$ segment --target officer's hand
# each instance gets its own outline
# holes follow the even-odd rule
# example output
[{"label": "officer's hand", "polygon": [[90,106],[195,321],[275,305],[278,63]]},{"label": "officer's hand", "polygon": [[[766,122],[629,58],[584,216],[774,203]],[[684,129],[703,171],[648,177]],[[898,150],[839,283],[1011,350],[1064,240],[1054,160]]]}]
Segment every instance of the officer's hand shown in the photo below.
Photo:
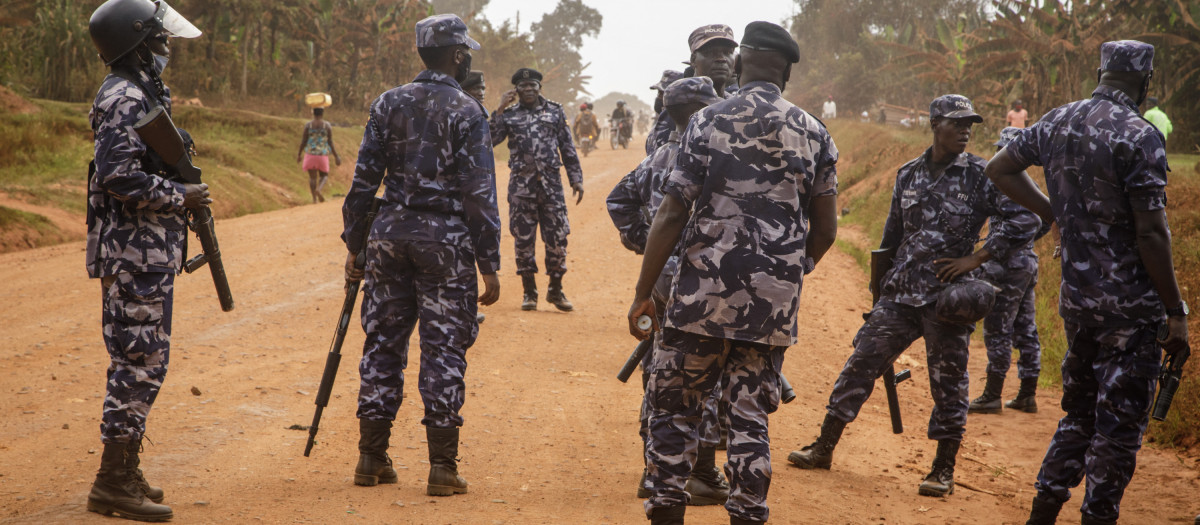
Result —
[{"label": "officer's hand", "polygon": [[1172,316],[1167,319],[1168,334],[1166,339],[1158,341],[1163,348],[1168,354],[1175,355],[1184,350],[1188,347],[1188,337],[1187,316]]},{"label": "officer's hand", "polygon": [[345,278],[347,286],[352,283],[360,282],[363,278],[364,274],[364,269],[357,268],[355,264],[356,258],[356,253],[348,253],[345,265]]},{"label": "officer's hand", "polygon": [[577,199],[576,203],[579,204],[583,197],[584,191],[583,187],[581,183],[572,184],[572,193]]},{"label": "officer's hand", "polygon": [[502,111],[517,100],[518,96],[517,90],[513,89],[506,92],[502,95],[500,106],[498,111]]},{"label": "officer's hand", "polygon": [[484,292],[478,297],[478,302],[485,306],[493,304],[499,299],[500,293],[500,283],[497,275],[493,273],[491,274],[483,274],[482,278],[484,285]]},{"label": "officer's hand", "polygon": [[[651,336],[651,332],[659,330],[659,328],[653,300],[646,298],[647,299],[635,300],[628,313],[629,333],[639,340],[644,340]],[[637,327],[637,319],[643,315],[647,315],[652,321],[652,329],[649,331],[644,331]]]},{"label": "officer's hand", "polygon": [[187,208],[195,210],[204,207],[212,202],[207,184],[202,183],[200,184],[183,184],[185,193],[183,205]]},{"label": "officer's hand", "polygon": [[942,258],[934,260],[933,264],[937,267],[936,271],[936,275],[939,280],[943,282],[950,282],[965,274],[966,274],[982,265],[983,259],[973,254],[959,258]]}]

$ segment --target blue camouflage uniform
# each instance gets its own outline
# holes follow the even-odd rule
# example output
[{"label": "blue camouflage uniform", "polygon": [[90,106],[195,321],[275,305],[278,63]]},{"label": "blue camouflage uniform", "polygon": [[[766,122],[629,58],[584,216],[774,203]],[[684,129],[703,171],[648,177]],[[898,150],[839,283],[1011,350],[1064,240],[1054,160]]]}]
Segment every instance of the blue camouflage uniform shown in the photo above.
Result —
[{"label": "blue camouflage uniform", "polygon": [[732,486],[726,506],[732,517],[765,522],[769,512],[766,502],[771,476],[768,416],[778,407],[780,391],[778,378],[786,347],[796,342],[797,318],[803,275],[813,267],[806,253],[809,203],[813,197],[835,195],[837,150],[823,124],[783,98],[777,85],[753,81],[737,96],[716,103],[697,113],[683,136],[677,162],[662,188],[692,210],[677,250],[680,261],[665,314],[661,349],[656,351],[647,393],[651,409],[647,483],[655,493],[645,505],[649,515],[656,508],[683,505],[688,500],[683,488],[696,457],[696,437],[705,402],[719,385],[729,405],[730,435],[725,469]]},{"label": "blue camouflage uniform", "polygon": [[111,361],[108,370],[101,428],[102,442],[116,443],[140,440],[145,431],[146,419],[165,377],[169,360],[174,278],[181,268],[186,232],[183,184],[163,177],[159,162],[133,130],[133,125],[159,103],[170,112],[170,90],[141,70],[107,76],[99,90],[89,116],[95,139],[95,170],[88,181],[86,266],[89,277],[101,279],[103,336]]},{"label": "blue camouflage uniform", "polygon": [[667,142],[672,132],[676,130],[676,125],[665,109],[656,118],[650,131],[647,136],[645,144],[645,148],[647,155],[651,155],[660,147]]},{"label": "blue camouflage uniform", "polygon": [[[1017,366],[1019,379],[1036,378],[1040,376],[1040,344],[1036,323],[1036,301],[1035,290],[1038,274],[1038,259],[1031,240],[1005,256],[991,259],[981,266],[982,276],[998,288],[994,305],[983,321],[984,338],[988,359],[987,374],[1006,375],[1011,365],[1012,349],[1017,348],[1019,355]],[[989,219],[989,231],[1003,228],[1003,216],[994,216]]]},{"label": "blue camouflage uniform", "polygon": [[[854,348],[835,384],[827,408],[829,415],[851,423],[874,389],[875,381],[916,338],[925,337],[931,392],[934,402],[927,433],[930,440],[962,440],[968,407],[968,344],[975,325],[951,322],[938,315],[936,305],[939,292],[949,285],[937,279],[934,259],[963,257],[972,253],[984,222],[991,216],[1001,217],[983,247],[992,254],[1004,254],[1031,241],[1041,221],[1000,192],[983,173],[987,161],[970,153],[960,153],[936,179],[927,168],[933,148],[899,169],[880,248],[898,248],[892,268],[881,278],[881,296],[853,341]],[[959,277],[960,281],[979,278],[979,271]],[[966,101],[964,97],[949,94],[934,101],[957,98]]]},{"label": "blue camouflage uniform", "polygon": [[[1101,84],[1088,98],[1053,109],[1005,148],[1017,164],[1043,166],[1052,210],[1062,238],[1060,306],[1069,345],[1062,364],[1064,417],[1060,420],[1035,483],[1040,496],[1064,503],[1081,480],[1088,479],[1081,512],[1103,521],[1117,521],[1122,494],[1132,478],[1160,366],[1161,350],[1155,339],[1157,327],[1165,321],[1164,306],[1139,255],[1133,213],[1165,209],[1168,164],[1162,134],[1139,115],[1136,102],[1119,89]],[[1153,47],[1138,41],[1106,42],[1102,47],[1102,70],[1147,72],[1152,69]]]},{"label": "blue camouflage uniform", "polygon": [[499,270],[499,222],[494,175],[494,163],[486,112],[479,102],[462,91],[454,78],[425,69],[411,83],[385,92],[373,102],[360,149],[354,179],[343,206],[345,229],[342,236],[350,253],[358,252],[366,214],[381,183],[384,201],[369,233],[361,323],[367,336],[360,368],[359,419],[393,421],[401,402],[409,339],[419,320],[421,364],[418,388],[426,409],[422,424],[435,428],[451,428],[463,425],[459,411],[464,401],[465,353],[475,340],[479,329],[476,319],[478,290],[476,273],[493,274]]},{"label": "blue camouflage uniform", "polygon": [[514,238],[517,274],[537,273],[535,239],[539,225],[545,249],[546,273],[551,277],[561,277],[567,272],[566,261],[567,238],[570,229],[559,167],[565,166],[570,185],[582,184],[582,170],[561,105],[541,96],[532,109],[516,104],[492,115],[490,125],[492,145],[498,144],[506,139],[510,152],[508,165],[511,171],[507,196],[510,214],[510,232]]}]

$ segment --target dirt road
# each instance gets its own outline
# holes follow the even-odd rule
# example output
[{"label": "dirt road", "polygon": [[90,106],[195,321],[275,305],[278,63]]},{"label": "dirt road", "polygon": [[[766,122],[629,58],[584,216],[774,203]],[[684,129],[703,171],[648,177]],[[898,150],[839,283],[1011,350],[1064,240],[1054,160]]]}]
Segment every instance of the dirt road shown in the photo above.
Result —
[{"label": "dirt road", "polygon": [[[178,523],[199,523],[634,524],[643,522],[641,502],[633,496],[642,464],[636,426],[640,390],[635,383],[621,384],[612,377],[634,345],[623,320],[640,259],[621,247],[602,202],[613,184],[641,159],[637,150],[599,150],[584,160],[586,197],[581,205],[569,204],[572,231],[566,289],[577,311],[563,314],[542,303],[536,313],[519,311],[520,285],[513,269],[511,240],[505,231],[501,301],[485,310],[488,317],[469,356],[461,470],[470,483],[470,495],[436,499],[423,495],[427,464],[419,398],[411,381],[393,434],[391,454],[400,473],[400,484],[365,488],[352,485],[358,435],[354,412],[362,331],[353,322],[332,399],[311,458],[301,456],[307,433],[287,428],[310,423],[314,396],[342,297],[341,200],[219,222],[218,231],[237,306],[232,313],[221,313],[207,272],[178,278],[171,372],[152,413],[143,467],[151,481],[164,487]],[[834,250],[805,283],[799,344],[789,350],[784,369],[800,397],[772,416],[774,480],[769,500],[774,524],[1024,523],[1036,470],[1059,415],[1055,390],[1039,392],[1040,413],[971,417],[959,460],[957,493],[943,500],[917,496],[916,487],[931,462],[936,445],[923,437],[931,403],[921,343],[900,358],[915,379],[900,386],[907,432],[891,435],[883,395],[875,395],[841,441],[832,472],[808,472],[789,467],[785,455],[815,438],[829,391],[869,302],[864,276],[850,257]],[[0,289],[3,293],[0,365],[0,523],[118,523],[84,511],[85,498],[99,461],[98,425],[107,356],[100,338],[99,285],[84,275],[82,242],[0,256]],[[1200,512],[1197,460],[1158,450],[1144,450],[1123,506],[1124,523],[1178,523]],[[689,523],[728,523],[722,507],[691,508]],[[985,355],[979,344],[972,347],[972,378],[982,377]],[[1063,523],[1078,522],[1077,497],[1064,512]],[[501,195],[508,176],[501,168]]]}]

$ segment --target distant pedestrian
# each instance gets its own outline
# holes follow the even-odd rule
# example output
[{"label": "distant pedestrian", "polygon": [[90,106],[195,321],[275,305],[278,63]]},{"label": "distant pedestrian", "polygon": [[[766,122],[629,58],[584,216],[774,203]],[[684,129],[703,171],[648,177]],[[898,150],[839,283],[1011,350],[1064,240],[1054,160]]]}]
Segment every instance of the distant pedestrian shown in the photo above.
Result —
[{"label": "distant pedestrian", "polygon": [[1028,111],[1023,107],[1023,103],[1020,99],[1013,102],[1012,107],[1006,114],[1006,123],[1007,127],[1021,128],[1025,128],[1028,117]]},{"label": "distant pedestrian", "polygon": [[831,120],[836,118],[837,112],[837,106],[832,95],[829,95],[827,99],[823,104],[822,111],[822,120]]},{"label": "distant pedestrian", "polygon": [[1159,105],[1159,100],[1154,97],[1148,97],[1146,103],[1150,109],[1145,112],[1144,118],[1149,121],[1162,133],[1164,144],[1167,140],[1173,129],[1171,121]]},{"label": "distant pedestrian", "polygon": [[306,123],[303,129],[301,142],[297,157],[297,162],[302,162],[302,168],[308,172],[310,190],[312,197],[313,203],[324,202],[325,198],[322,191],[327,182],[330,169],[328,156],[332,153],[335,159],[336,165],[340,166],[341,162],[332,137],[332,125],[323,119],[324,109],[317,107],[312,109],[313,120]]},{"label": "distant pedestrian", "polygon": [[[1120,516],[1120,501],[1134,473],[1164,350],[1171,355],[1187,348],[1189,311],[1177,284],[1166,212],[1167,160],[1162,134],[1137,113],[1153,75],[1154,47],[1141,41],[1110,41],[1101,45],[1099,84],[1089,98],[1057,107],[1012,141],[988,163],[987,174],[1001,190],[1048,222],[1056,222],[1062,238],[1062,283],[1058,302],[1066,333],[1067,351],[1061,365],[1063,392],[1061,406],[1064,412],[1038,473],[1028,525],[1053,524],[1072,489],[1087,480],[1081,510],[1083,525],[1116,524]],[[1044,168],[1048,198],[1022,170],[1034,164]],[[1166,328],[1165,338],[1158,339],[1158,329]]]}]

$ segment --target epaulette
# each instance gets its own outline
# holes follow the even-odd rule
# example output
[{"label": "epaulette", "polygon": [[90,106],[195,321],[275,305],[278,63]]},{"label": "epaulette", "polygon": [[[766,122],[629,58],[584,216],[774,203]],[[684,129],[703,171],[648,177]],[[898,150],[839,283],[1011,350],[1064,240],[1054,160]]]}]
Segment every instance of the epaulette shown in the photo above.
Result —
[{"label": "epaulette", "polygon": [[552,100],[548,99],[544,99],[547,103],[560,109],[562,109],[562,104]]}]

